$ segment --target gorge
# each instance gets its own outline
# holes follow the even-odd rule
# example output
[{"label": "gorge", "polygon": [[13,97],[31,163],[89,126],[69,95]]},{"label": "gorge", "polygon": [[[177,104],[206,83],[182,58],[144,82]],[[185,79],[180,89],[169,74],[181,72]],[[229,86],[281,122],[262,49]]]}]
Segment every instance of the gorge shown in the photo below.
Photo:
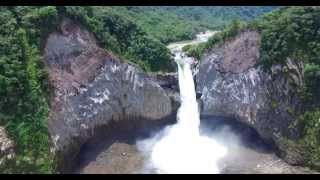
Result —
[{"label": "gorge", "polygon": [[[90,7],[66,6],[22,7],[0,7],[0,173],[57,173],[148,174],[225,174],[278,173],[283,174],[318,173],[319,163],[319,97],[319,25],[320,11],[318,7],[229,7]],[[251,16],[273,11],[255,19]]]},{"label": "gorge", "polygon": [[[102,135],[98,138],[89,141],[84,147],[80,153],[80,166],[76,172],[81,173],[187,173],[269,173],[309,173],[313,172],[305,168],[292,166],[277,157],[274,147],[261,139],[259,134],[254,129],[243,123],[238,121],[233,117],[227,114],[211,114],[202,113],[201,117],[200,134],[208,138],[204,140],[204,147],[200,146],[191,147],[196,144],[193,140],[193,135],[192,130],[198,126],[196,121],[192,124],[192,111],[194,119],[197,119],[196,111],[197,107],[193,106],[192,99],[186,102],[190,106],[188,112],[180,116],[185,119],[186,126],[182,126],[184,131],[180,132],[183,134],[179,139],[179,120],[166,123],[158,127],[148,127],[148,133],[143,133],[129,128],[123,131],[113,132],[115,134]],[[182,43],[168,45],[179,60],[182,53]],[[185,90],[192,91],[192,83],[190,83]],[[228,154],[224,156],[223,155],[225,150],[228,150]],[[179,82],[170,80],[170,84]],[[190,43],[198,43],[197,39]],[[210,141],[213,146],[211,151],[210,147]],[[180,67],[181,75],[184,70]],[[186,86],[179,83],[179,87]],[[177,123],[172,125],[164,125],[168,124]],[[196,128],[193,132],[197,133]],[[112,140],[105,140],[111,138]],[[203,161],[201,164],[201,157]]]}]

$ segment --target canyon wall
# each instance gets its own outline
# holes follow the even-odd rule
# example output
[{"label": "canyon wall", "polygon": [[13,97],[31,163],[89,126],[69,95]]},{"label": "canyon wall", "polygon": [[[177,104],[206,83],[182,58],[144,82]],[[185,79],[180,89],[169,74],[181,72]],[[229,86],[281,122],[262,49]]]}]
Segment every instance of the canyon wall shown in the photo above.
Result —
[{"label": "canyon wall", "polygon": [[[63,19],[58,31],[51,33],[47,39],[44,51],[44,59],[49,70],[49,77],[52,90],[49,123],[49,130],[53,143],[52,151],[57,153],[59,170],[66,171],[72,167],[81,147],[85,142],[96,134],[96,129],[121,121],[134,126],[142,120],[150,122],[164,121],[173,115],[179,106],[178,84],[176,74],[146,74],[134,65],[118,58],[109,52],[100,48],[95,39],[94,35],[78,24],[67,19]],[[259,65],[259,54],[260,36],[258,32],[252,31],[246,31],[223,44],[207,52],[194,71],[196,78],[197,91],[201,96],[201,114],[233,118],[254,128],[264,140],[274,144],[280,155],[288,162],[292,164],[301,164],[303,157],[297,149],[289,147],[286,143],[286,139],[298,139],[300,135],[300,128],[297,124],[295,114],[301,110],[301,104],[296,90],[303,85],[303,66],[288,58],[286,65],[276,65],[272,67],[272,72],[265,72]]]},{"label": "canyon wall", "polygon": [[303,85],[303,65],[295,62],[294,60],[288,59],[286,65],[273,65],[271,72],[264,72],[259,64],[260,33],[253,31],[247,31],[240,34],[215,48],[208,51],[201,60],[196,74],[197,92],[202,94],[201,99],[202,115],[211,115],[229,117],[236,119],[254,128],[260,135],[264,139],[277,147],[279,155],[291,164],[302,164],[303,158],[298,149],[288,147],[286,139],[297,140],[300,136],[301,130],[297,123],[296,116],[301,109],[301,103],[296,90]]},{"label": "canyon wall", "polygon": [[89,32],[78,24],[68,19],[64,19],[61,24],[58,31],[51,33],[47,39],[44,51],[44,59],[49,70],[49,78],[52,90],[50,109],[50,113],[48,125],[53,144],[52,151],[57,154],[59,171],[67,171],[71,169],[76,160],[77,154],[82,146],[87,140],[95,135],[95,130],[100,127],[107,126],[112,122],[125,121],[132,125],[142,120],[153,121],[166,120],[173,112],[171,101],[165,90],[149,76],[144,73],[134,65],[120,59],[108,52],[98,46],[93,34]]}]

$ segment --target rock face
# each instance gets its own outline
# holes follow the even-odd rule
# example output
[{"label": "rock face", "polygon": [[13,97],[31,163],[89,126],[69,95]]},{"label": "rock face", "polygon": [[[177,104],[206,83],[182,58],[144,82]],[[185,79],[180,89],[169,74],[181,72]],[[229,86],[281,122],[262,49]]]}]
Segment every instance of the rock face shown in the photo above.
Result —
[{"label": "rock face", "polygon": [[176,111],[180,106],[180,98],[178,82],[178,74],[176,73],[168,73],[164,74],[150,74],[150,75],[154,81],[160,85],[166,92],[168,96],[169,96],[171,100],[172,108]]},{"label": "rock face", "polygon": [[300,153],[291,150],[284,143],[284,139],[298,139],[300,136],[299,132],[300,127],[297,126],[295,114],[300,111],[300,102],[296,92],[297,88],[303,86],[303,66],[288,58],[286,65],[277,65],[272,67],[272,73],[265,72],[257,64],[259,61],[259,51],[260,37],[259,33],[252,31],[247,31],[240,34],[231,40],[208,52],[200,62],[196,76],[197,92],[201,92],[202,109],[201,114],[206,115],[212,115],[229,117],[234,118],[256,129],[260,136],[266,140],[273,143],[278,149],[282,157],[289,163],[294,164],[298,164],[302,163],[303,159]]},{"label": "rock face", "polygon": [[5,128],[0,126],[0,166],[4,164],[6,161],[7,160],[12,159],[15,155],[14,148],[14,144],[12,140],[8,138],[7,133],[6,134]]},{"label": "rock face", "polygon": [[153,73],[148,75],[153,78],[159,85],[165,89],[170,89],[175,91],[179,91],[178,82],[178,74],[176,73],[171,73],[159,74],[155,74]]},{"label": "rock face", "polygon": [[65,18],[60,25],[60,31],[51,33],[46,42],[44,53],[44,58],[49,70],[49,77],[53,90],[53,94],[51,98],[51,107],[49,121],[49,131],[53,141],[53,151],[57,153],[59,167],[60,171],[68,171],[73,165],[82,144],[95,134],[95,129],[106,126],[112,122],[125,121],[133,124],[140,120],[154,121],[164,119],[171,115],[173,111],[170,99],[162,87],[148,76],[132,65],[119,59],[111,54],[98,47],[97,43],[93,35],[79,25]]}]

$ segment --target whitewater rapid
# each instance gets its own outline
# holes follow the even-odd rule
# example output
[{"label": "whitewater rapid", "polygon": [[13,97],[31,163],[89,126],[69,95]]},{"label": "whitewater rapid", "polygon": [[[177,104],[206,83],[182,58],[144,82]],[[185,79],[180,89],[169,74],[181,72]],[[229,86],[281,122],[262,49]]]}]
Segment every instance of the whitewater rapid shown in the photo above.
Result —
[{"label": "whitewater rapid", "polygon": [[175,60],[178,66],[178,73],[181,102],[181,105],[178,111],[177,118],[177,124],[174,125],[166,129],[165,134],[153,147],[151,154],[151,160],[153,165],[158,171],[158,173],[180,174],[206,174],[219,173],[218,160],[226,155],[227,149],[223,146],[217,143],[214,139],[204,136],[200,136],[199,128],[200,124],[200,118],[196,96],[195,88],[191,68],[191,58],[185,57],[183,53],[176,53]]}]

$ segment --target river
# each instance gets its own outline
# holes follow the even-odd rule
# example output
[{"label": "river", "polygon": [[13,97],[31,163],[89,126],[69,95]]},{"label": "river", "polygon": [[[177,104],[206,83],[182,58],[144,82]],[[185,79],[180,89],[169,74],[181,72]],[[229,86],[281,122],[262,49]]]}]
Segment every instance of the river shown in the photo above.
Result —
[{"label": "river", "polygon": [[198,34],[197,34],[195,39],[191,40],[182,41],[171,43],[166,47],[171,50],[172,53],[174,53],[178,51],[182,51],[182,48],[187,45],[193,45],[198,44],[204,42],[205,42],[211,37],[219,31],[204,31],[206,32],[202,32]]}]

